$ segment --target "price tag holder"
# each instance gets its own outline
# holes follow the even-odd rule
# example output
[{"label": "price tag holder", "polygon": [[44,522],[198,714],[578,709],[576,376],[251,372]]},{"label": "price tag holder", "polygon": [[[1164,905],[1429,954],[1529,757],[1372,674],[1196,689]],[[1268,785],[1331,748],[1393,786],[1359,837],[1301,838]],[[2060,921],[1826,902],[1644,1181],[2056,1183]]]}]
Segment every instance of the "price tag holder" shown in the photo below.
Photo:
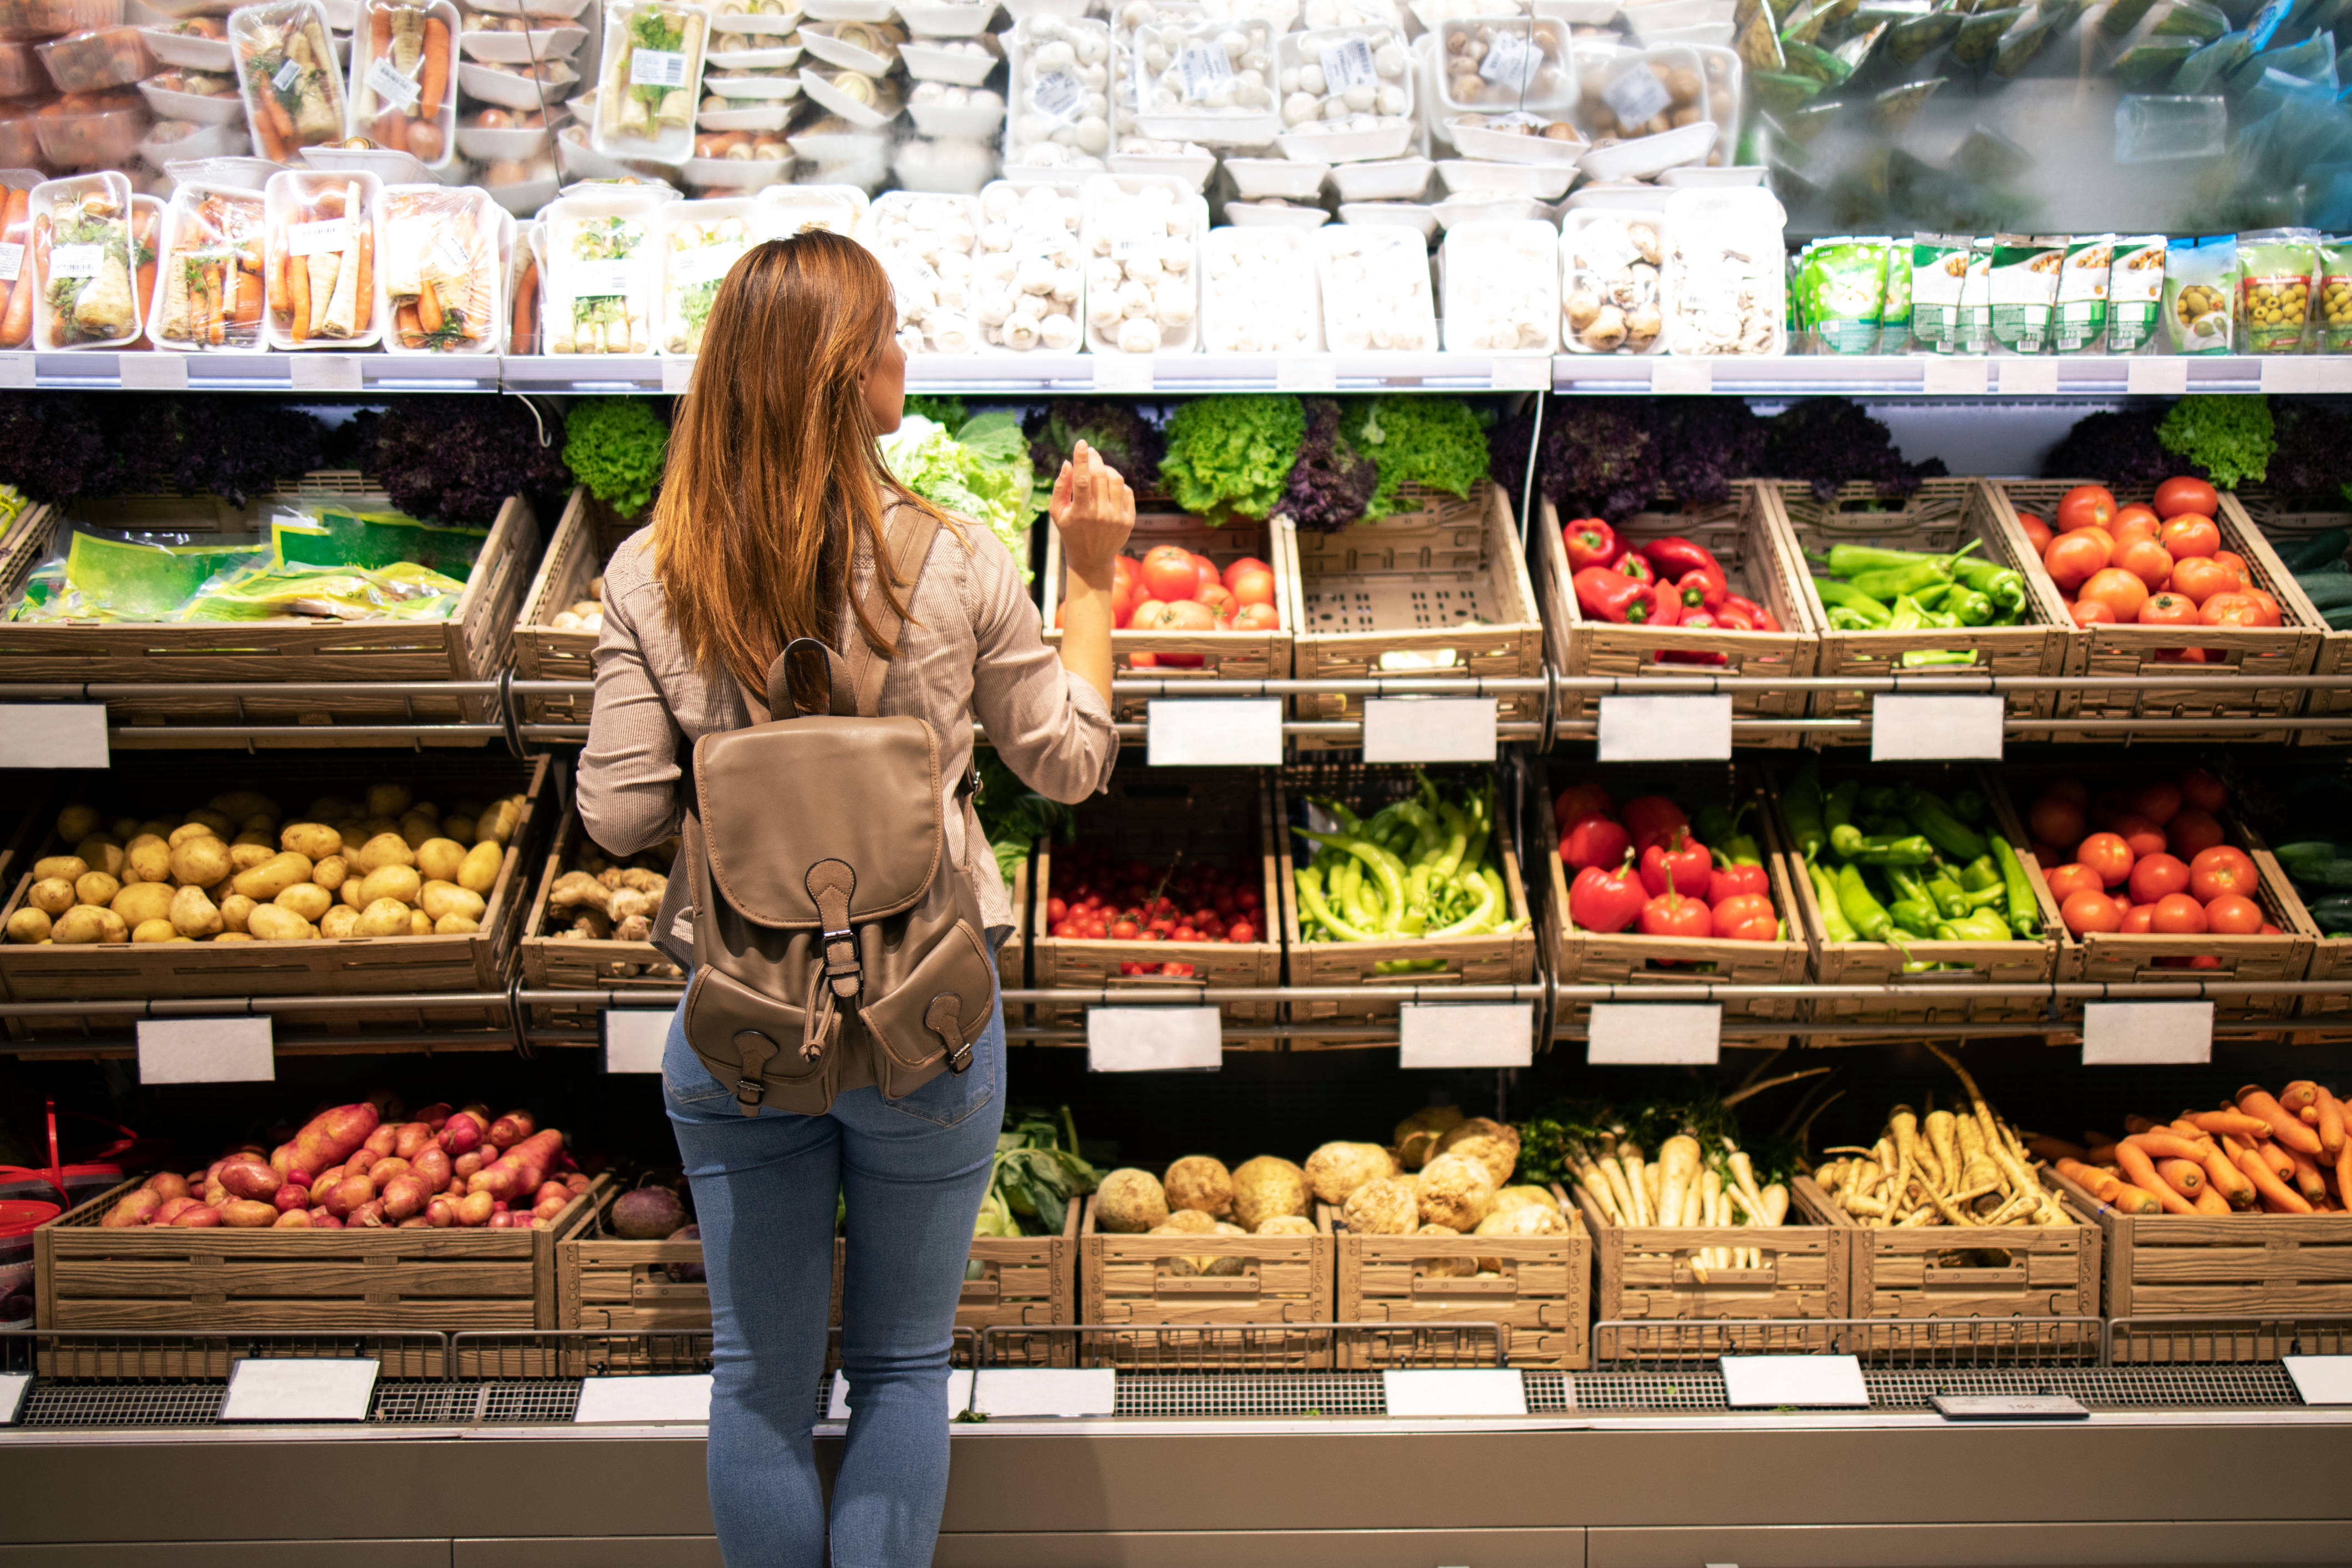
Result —
[{"label": "price tag holder", "polygon": [[1654,360],[1651,369],[1651,391],[1658,395],[1704,395],[1713,393],[1712,362],[1703,359],[1682,359],[1661,356]]},{"label": "price tag holder", "polygon": [[583,1381],[573,1418],[574,1425],[609,1424],[659,1425],[708,1423],[714,1379],[709,1373],[691,1375],[630,1376],[592,1376]]},{"label": "price tag holder", "polygon": [[2203,1065],[2210,1062],[2215,1005],[2210,1001],[2139,1003],[2086,1002],[2082,1060],[2084,1066],[2127,1065]]},{"label": "price tag holder", "polygon": [[2315,1406],[2352,1405],[2352,1355],[2286,1355],[2281,1359],[2305,1405]]},{"label": "price tag holder", "polygon": [[1927,359],[1924,369],[1923,392],[1931,395],[1981,395],[1987,392],[1989,384],[1989,362],[1982,356],[1938,356]]},{"label": "price tag holder", "polygon": [[143,1084],[274,1081],[274,1060],[271,1019],[265,1016],[139,1020],[136,1027],[140,1082]]},{"label": "price tag holder", "polygon": [[32,1374],[25,1373],[0,1373],[0,1426],[13,1426],[20,1422],[32,1383]]},{"label": "price tag holder", "polygon": [[365,1420],[381,1364],[376,1359],[250,1358],[239,1362],[233,1368],[218,1417],[222,1422],[357,1422]]},{"label": "price tag holder", "polygon": [[1222,1064],[1221,1019],[1214,1006],[1182,1006],[1174,1004],[1129,1006],[1099,1006],[1087,1009],[1088,1070],[1101,1072],[1218,1069]]},{"label": "price tag holder", "polygon": [[2089,1410],[2074,1398],[2062,1395],[1973,1395],[1935,1394],[1930,1402],[1947,1420],[1995,1422],[2033,1420],[2087,1420]]},{"label": "price tag holder", "polygon": [[188,356],[183,353],[164,352],[125,352],[118,354],[118,373],[121,385],[124,390],[185,391],[188,387]]},{"label": "price tag holder", "polygon": [[1116,1371],[1107,1369],[993,1368],[979,1372],[972,1406],[978,1413],[995,1418],[1078,1418],[1113,1415],[1116,1411]]},{"label": "price tag holder", "polygon": [[1492,763],[1496,755],[1497,700],[1490,698],[1408,698],[1368,699],[1364,705],[1363,760],[1369,763]]},{"label": "price tag holder", "polygon": [[1866,1408],[1871,1402],[1855,1355],[1810,1354],[1804,1355],[1724,1356],[1718,1358],[1726,1386],[1727,1404],[1733,1409],[1775,1408],[1784,1406],[1805,1408]]},{"label": "price tag holder", "polygon": [[1911,696],[1882,693],[1873,697],[1872,762],[1967,760],[2000,761],[2003,753],[2005,700],[1996,695]]},{"label": "price tag holder", "polygon": [[1732,698],[1728,695],[1603,696],[1599,702],[1598,758],[1602,763],[1729,760],[1732,752]]},{"label": "price tag holder", "polygon": [[1385,1415],[1393,1418],[1526,1416],[1528,1411],[1524,1382],[1519,1371],[1505,1369],[1433,1371],[1387,1371],[1382,1373]]},{"label": "price tag holder", "polygon": [[1719,1059],[1722,1008],[1718,1003],[1594,1003],[1588,1028],[1588,1063],[1591,1065],[1713,1065]]},{"label": "price tag holder", "polygon": [[356,392],[362,389],[362,366],[358,355],[320,353],[291,355],[289,369],[291,389],[298,392]]},{"label": "price tag holder", "polygon": [[1096,392],[1105,394],[1147,394],[1154,390],[1153,356],[1150,354],[1108,353],[1087,356],[1093,361],[1093,387]]},{"label": "price tag holder", "polygon": [[30,352],[0,353],[0,389],[28,389],[36,384],[36,356]]},{"label": "price tag holder", "polygon": [[2000,371],[2000,389],[2005,395],[2040,395],[2055,394],[2058,390],[2058,361],[2048,357],[2021,357],[2001,360]]},{"label": "price tag holder", "polygon": [[602,1015],[605,1072],[610,1073],[659,1073],[674,1012],[666,1009],[609,1008]]},{"label": "price tag holder", "polygon": [[1275,383],[1276,391],[1297,393],[1336,391],[1338,386],[1337,363],[1333,356],[1328,354],[1280,355],[1275,363]]},{"label": "price tag holder", "polygon": [[2127,356],[2126,367],[2126,390],[2132,395],[2184,395],[2188,386],[2188,360],[2180,355]]},{"label": "price tag holder", "polygon": [[1406,1003],[1400,1005],[1401,1067],[1407,1068],[1523,1068],[1532,1065],[1533,1011],[1528,1005],[1513,1003]]},{"label": "price tag holder", "polygon": [[1549,391],[1552,383],[1552,363],[1549,355],[1508,353],[1494,355],[1490,363],[1490,386],[1496,391]]},{"label": "price tag holder", "polygon": [[[963,1413],[971,1405],[973,1373],[966,1369],[950,1369],[942,1416],[950,1422]],[[848,1397],[848,1383],[845,1373],[836,1371],[833,1379],[826,1419],[835,1422],[846,1421],[852,1413]]]},{"label": "price tag holder", "polygon": [[1192,766],[1278,765],[1282,763],[1282,701],[1278,699],[1154,699],[1147,702],[1148,763],[1152,766],[1188,765]]},{"label": "price tag holder", "polygon": [[2339,355],[2322,355],[2314,362],[2317,378],[2315,390],[2324,394],[2338,394],[2352,393],[2352,356]]},{"label": "price tag holder", "polygon": [[0,704],[0,768],[54,769],[110,767],[107,710],[102,704]]},{"label": "price tag holder", "polygon": [[682,395],[690,391],[694,367],[698,362],[696,357],[665,357],[661,362],[662,390],[665,395]]},{"label": "price tag holder", "polygon": [[2262,391],[2267,395],[2295,395],[2315,393],[2321,390],[2319,370],[2323,362],[2320,358],[2297,355],[2263,356],[2260,364],[2260,383]]}]

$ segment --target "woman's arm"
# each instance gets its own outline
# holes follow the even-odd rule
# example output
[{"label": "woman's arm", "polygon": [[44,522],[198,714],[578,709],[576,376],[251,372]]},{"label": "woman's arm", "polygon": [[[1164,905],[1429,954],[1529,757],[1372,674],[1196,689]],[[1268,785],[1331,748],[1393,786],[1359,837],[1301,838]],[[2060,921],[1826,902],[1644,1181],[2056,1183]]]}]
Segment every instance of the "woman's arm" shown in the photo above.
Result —
[{"label": "woman's arm", "polygon": [[609,599],[595,657],[595,680],[590,733],[577,772],[577,805],[583,824],[596,844],[616,856],[637,853],[672,836],[678,830],[679,732],[641,649],[625,595]]},{"label": "woman's arm", "polygon": [[977,647],[972,676],[972,705],[991,744],[1017,776],[1048,798],[1073,804],[1105,788],[1118,750],[1109,703],[1101,688],[1108,686],[1108,613],[1106,602],[1096,653],[1101,687],[1076,670],[1068,648],[1071,617],[1065,617],[1065,649],[1060,662],[1044,641],[1039,611],[1021,583],[1020,569],[1006,548],[983,531],[976,531],[968,579],[968,599]]},{"label": "woman's arm", "polygon": [[1063,587],[1062,665],[1109,702],[1114,665],[1111,646],[1115,582],[1113,563],[1136,521],[1134,495],[1126,479],[1107,466],[1097,451],[1081,440],[1056,479],[1049,511],[1061,540],[1066,572]]}]

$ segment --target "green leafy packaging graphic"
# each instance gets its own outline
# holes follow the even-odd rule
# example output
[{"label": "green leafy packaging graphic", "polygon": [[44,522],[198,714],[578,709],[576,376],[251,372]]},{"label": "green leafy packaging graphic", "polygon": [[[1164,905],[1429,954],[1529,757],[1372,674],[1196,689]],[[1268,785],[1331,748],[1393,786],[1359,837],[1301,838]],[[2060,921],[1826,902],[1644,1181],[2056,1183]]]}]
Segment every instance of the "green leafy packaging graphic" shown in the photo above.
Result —
[{"label": "green leafy packaging graphic", "polygon": [[2058,277],[2051,343],[2055,352],[2067,354],[2096,353],[2103,345],[2107,324],[2110,271],[2116,243],[2112,234],[2074,237],[2068,244]]},{"label": "green leafy packaging graphic", "polygon": [[2115,242],[2108,274],[2106,353],[2116,354],[2138,353],[2157,338],[2166,283],[2168,242],[2162,235],[2119,237]]},{"label": "green leafy packaging graphic", "polygon": [[2069,245],[2064,237],[2004,235],[1997,237],[1990,248],[1985,285],[1990,336],[1995,352],[2030,356],[2048,352],[2059,276]]},{"label": "green leafy packaging graphic", "polygon": [[1843,354],[1870,353],[1879,346],[1891,242],[1880,239],[1841,237],[1816,241],[1800,257],[1793,285],[1800,321],[1820,352]]}]

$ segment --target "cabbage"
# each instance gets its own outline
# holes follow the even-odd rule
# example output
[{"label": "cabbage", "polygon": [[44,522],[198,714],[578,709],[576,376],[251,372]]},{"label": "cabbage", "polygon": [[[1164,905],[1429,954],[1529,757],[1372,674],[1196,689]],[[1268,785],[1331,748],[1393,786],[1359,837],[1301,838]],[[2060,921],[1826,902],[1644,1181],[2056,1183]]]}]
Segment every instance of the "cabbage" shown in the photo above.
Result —
[{"label": "cabbage", "polygon": [[1039,510],[1032,500],[1033,470],[1026,443],[1014,413],[1003,410],[977,415],[953,432],[926,416],[906,415],[898,431],[880,439],[883,457],[893,476],[913,492],[946,510],[984,524],[1006,545],[1022,569],[1024,583],[1030,581],[1028,531]]}]

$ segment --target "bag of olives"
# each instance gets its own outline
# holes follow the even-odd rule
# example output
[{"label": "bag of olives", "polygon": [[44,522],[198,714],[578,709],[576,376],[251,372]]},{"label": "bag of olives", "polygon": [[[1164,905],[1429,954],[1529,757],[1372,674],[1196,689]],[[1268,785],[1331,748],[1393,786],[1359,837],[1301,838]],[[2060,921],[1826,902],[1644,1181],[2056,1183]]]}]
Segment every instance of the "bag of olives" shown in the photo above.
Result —
[{"label": "bag of olives", "polygon": [[1911,242],[1911,330],[1916,348],[1934,354],[1969,352],[1963,349],[1963,294],[1969,269],[1971,241],[1965,236],[1917,234]]},{"label": "bag of olives", "polygon": [[2269,354],[2301,353],[2315,268],[2318,234],[2311,229],[2284,228],[2248,232],[2237,237],[2236,330],[2241,352]]},{"label": "bag of olives", "polygon": [[1885,241],[1887,247],[1884,301],[1880,310],[1881,331],[1878,353],[1895,354],[1909,353],[1913,299],[1913,277],[1908,245],[1895,238]]},{"label": "bag of olives", "polygon": [[1996,237],[1990,256],[1987,288],[1990,335],[1997,353],[2031,355],[2047,352],[2060,273],[2068,248],[2065,237],[2001,235]]},{"label": "bag of olives", "polygon": [[2176,242],[2168,246],[2164,289],[2168,336],[2174,353],[2184,354],[2228,354],[2231,349],[2232,300],[2238,270],[2236,236],[2225,235]]},{"label": "bag of olives", "polygon": [[2068,243],[2057,281],[2052,331],[2053,349],[2059,353],[2098,353],[2105,335],[2108,312],[2109,278],[2116,243],[2113,234],[2073,237]]},{"label": "bag of olives", "polygon": [[2167,237],[2160,235],[2123,237],[2115,240],[2107,277],[2107,327],[2106,352],[2114,355],[2137,353],[2157,338],[2167,277]]},{"label": "bag of olives", "polygon": [[2318,296],[2317,321],[2321,351],[2333,353],[2352,351],[2352,236],[2324,237],[2317,248]]}]

